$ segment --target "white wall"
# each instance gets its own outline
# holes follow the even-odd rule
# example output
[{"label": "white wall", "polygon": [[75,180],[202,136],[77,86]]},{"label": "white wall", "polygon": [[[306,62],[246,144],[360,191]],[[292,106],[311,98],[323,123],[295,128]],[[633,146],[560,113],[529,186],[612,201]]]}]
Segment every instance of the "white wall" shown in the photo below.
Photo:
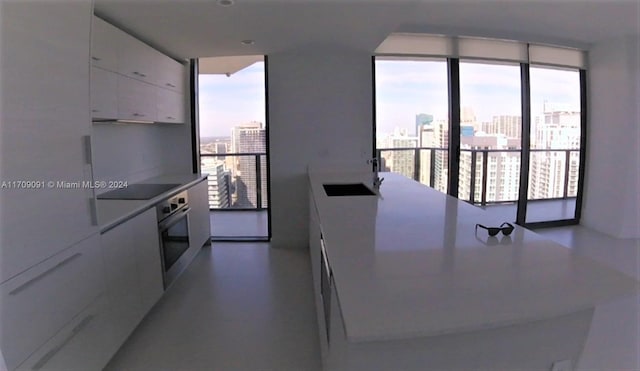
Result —
[{"label": "white wall", "polygon": [[589,92],[588,108],[589,112],[587,163],[583,209],[581,224],[618,238],[640,238],[640,112],[638,106],[640,102],[640,36],[623,37],[596,44],[589,52],[588,88]]},{"label": "white wall", "polygon": [[92,137],[94,169],[94,179],[99,180],[125,180],[131,182],[135,182],[166,173],[191,173],[191,151],[189,125],[165,124],[109,124],[94,124]]},{"label": "white wall", "polygon": [[371,54],[365,51],[328,49],[293,50],[268,56],[269,139],[271,182],[272,246],[279,248],[308,248],[308,194],[307,165],[324,162],[333,163],[360,163],[366,168],[366,161],[372,154],[372,87]]}]

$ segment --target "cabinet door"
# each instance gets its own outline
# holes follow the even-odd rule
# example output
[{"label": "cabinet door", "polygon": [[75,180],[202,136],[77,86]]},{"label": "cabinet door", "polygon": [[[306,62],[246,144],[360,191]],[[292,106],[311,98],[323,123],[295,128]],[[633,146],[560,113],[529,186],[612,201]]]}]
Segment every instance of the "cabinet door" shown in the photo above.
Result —
[{"label": "cabinet door", "polygon": [[171,90],[160,88],[156,88],[157,100],[157,121],[161,122],[176,123],[185,123],[185,100],[183,94]]},{"label": "cabinet door", "polygon": [[130,222],[126,222],[101,235],[101,244],[104,261],[108,303],[108,309],[114,318],[119,318],[118,322],[113,324],[115,332],[119,334],[122,339],[126,338],[142,317],[142,306],[139,294],[139,283],[137,259],[132,238],[133,232]]},{"label": "cabinet door", "polygon": [[118,50],[118,72],[126,76],[142,81],[153,83],[157,81],[155,60],[157,51],[130,35],[123,32],[119,37]]},{"label": "cabinet door", "polygon": [[2,213],[0,220],[0,250],[0,283],[7,280],[96,232],[98,228],[92,224],[91,205],[94,200],[92,191],[76,185],[81,180],[91,181],[90,172],[85,172],[87,161],[84,136],[91,134],[89,71],[92,4],[90,0],[80,0],[71,2],[38,2],[26,1],[2,2],[2,20],[0,24],[2,67],[2,108],[0,112],[0,121],[2,128],[2,152],[1,181],[41,181],[40,186],[34,189],[17,188],[0,190],[0,202]]},{"label": "cabinet door", "polygon": [[161,257],[157,224],[157,218],[155,209],[150,209],[130,221],[133,233],[132,240],[135,247],[136,259],[142,309],[145,313],[158,301],[164,292],[162,272]]},{"label": "cabinet door", "polygon": [[8,367],[12,369],[63,327],[104,291],[104,280],[98,233],[91,237],[50,258],[8,281],[0,286],[0,345]]},{"label": "cabinet door", "polygon": [[206,179],[205,180],[188,189],[189,204],[191,208],[191,212],[189,222],[189,231],[190,243],[193,244],[199,248],[210,241],[210,222],[208,198],[208,183]]},{"label": "cabinet door", "polygon": [[118,75],[112,72],[96,67],[91,67],[91,106],[92,118],[105,120],[112,119],[114,120],[118,118],[117,95],[117,87]]},{"label": "cabinet door", "polygon": [[115,319],[111,325],[116,337],[123,341],[133,330],[148,311],[163,294],[162,270],[161,266],[156,214],[154,209],[150,209],[106,232],[101,235],[101,244],[103,252],[107,290],[109,318]]},{"label": "cabinet door", "polygon": [[95,301],[79,314],[52,338],[35,352],[23,363],[16,370],[99,370],[103,369],[122,343],[122,339],[115,338],[112,330],[108,311],[106,310],[107,302],[105,295],[101,295]]},{"label": "cabinet door", "polygon": [[118,76],[117,90],[118,108],[118,119],[127,120],[152,121],[156,121],[156,86],[124,76]]},{"label": "cabinet door", "polygon": [[92,26],[92,38],[91,53],[92,65],[98,67],[114,72],[117,72],[117,54],[119,33],[123,32],[101,19],[94,16]]},{"label": "cabinet door", "polygon": [[161,55],[158,61],[158,68],[159,86],[168,89],[178,92],[184,92],[185,78],[185,69],[184,65],[167,56]]}]

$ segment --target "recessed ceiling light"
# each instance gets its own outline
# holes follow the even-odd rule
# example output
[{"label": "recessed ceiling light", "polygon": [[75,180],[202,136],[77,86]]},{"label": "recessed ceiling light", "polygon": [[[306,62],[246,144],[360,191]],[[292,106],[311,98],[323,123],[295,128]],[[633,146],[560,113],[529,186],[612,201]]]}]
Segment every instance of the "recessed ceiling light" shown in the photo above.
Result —
[{"label": "recessed ceiling light", "polygon": [[234,5],[234,0],[218,0],[217,3],[217,4],[221,6],[228,7]]},{"label": "recessed ceiling light", "polygon": [[246,39],[248,40],[242,40],[241,43],[245,45],[251,45],[255,44],[255,41],[250,39]]}]

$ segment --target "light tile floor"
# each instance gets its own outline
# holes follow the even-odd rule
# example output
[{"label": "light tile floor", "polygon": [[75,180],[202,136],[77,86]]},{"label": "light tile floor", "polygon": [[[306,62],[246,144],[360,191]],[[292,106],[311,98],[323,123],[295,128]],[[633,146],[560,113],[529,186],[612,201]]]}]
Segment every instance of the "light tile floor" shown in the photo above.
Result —
[{"label": "light tile floor", "polygon": [[[556,220],[573,219],[575,216],[575,209],[576,199],[559,199],[557,200],[545,200],[529,201],[527,205],[527,214],[526,221],[530,222],[551,221]],[[493,213],[500,213],[505,221],[515,222],[517,211],[517,204],[514,203],[510,204],[492,204],[480,207]]]},{"label": "light tile floor", "polygon": [[210,211],[210,217],[211,233],[213,238],[252,238],[261,237],[263,238],[268,236],[268,215],[265,209],[260,211]]},{"label": "light tile floor", "polygon": [[[594,317],[581,359],[577,365],[577,369],[587,371],[640,370],[640,296],[638,294],[597,306],[595,311]],[[628,275],[640,280],[640,239],[616,239],[582,226],[572,226],[559,228],[541,229],[536,232],[570,248],[577,253],[591,258]]]},{"label": "light tile floor", "polygon": [[106,370],[177,370],[256,371],[260,370],[287,371],[320,370],[319,345],[308,252],[273,249],[266,243],[214,243],[212,249],[205,246],[188,269],[165,294],[107,366]]},{"label": "light tile floor", "polygon": [[[308,252],[273,249],[266,243],[214,243],[213,248],[205,247],[189,268],[153,309],[108,365],[107,370],[175,370],[258,371],[262,370],[293,371],[320,371],[319,347]],[[620,299],[597,307],[587,341],[576,369],[585,371],[640,370],[640,297],[636,295]],[[625,240],[615,239],[580,226],[538,230],[544,236],[640,280],[640,240]]]}]

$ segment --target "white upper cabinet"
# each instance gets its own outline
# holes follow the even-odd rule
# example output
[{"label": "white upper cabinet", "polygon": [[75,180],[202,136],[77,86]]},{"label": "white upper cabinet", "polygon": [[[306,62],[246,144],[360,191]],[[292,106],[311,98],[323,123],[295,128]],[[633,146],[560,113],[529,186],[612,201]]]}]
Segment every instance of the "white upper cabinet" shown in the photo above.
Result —
[{"label": "white upper cabinet", "polygon": [[120,41],[118,47],[118,72],[123,75],[146,82],[153,83],[157,81],[155,62],[158,53],[152,48],[133,37],[122,32],[120,37]]},{"label": "white upper cabinet", "polygon": [[118,106],[118,119],[123,120],[148,121],[157,121],[156,95],[155,86],[150,84],[123,76],[118,76],[117,92]]},{"label": "white upper cabinet", "polygon": [[94,121],[123,120],[153,121],[175,123],[184,123],[186,118],[185,80],[186,76],[184,65],[165,55],[132,36],[94,16],[93,21],[91,99],[92,117]]},{"label": "white upper cabinet", "polygon": [[92,65],[98,67],[111,71],[117,71],[118,65],[118,38],[121,32],[116,28],[100,18],[94,17],[92,29],[92,40],[91,53]]},{"label": "white upper cabinet", "polygon": [[157,114],[156,121],[160,122],[175,123],[183,123],[185,120],[185,110],[184,95],[175,91],[164,89],[156,89],[157,97]]},{"label": "white upper cabinet", "polygon": [[159,86],[168,89],[178,92],[184,92],[185,75],[184,66],[171,58],[164,56],[158,62],[158,75],[160,79]]},{"label": "white upper cabinet", "polygon": [[98,67],[91,67],[91,110],[93,118],[102,120],[117,119],[118,115],[117,87],[118,75]]}]

